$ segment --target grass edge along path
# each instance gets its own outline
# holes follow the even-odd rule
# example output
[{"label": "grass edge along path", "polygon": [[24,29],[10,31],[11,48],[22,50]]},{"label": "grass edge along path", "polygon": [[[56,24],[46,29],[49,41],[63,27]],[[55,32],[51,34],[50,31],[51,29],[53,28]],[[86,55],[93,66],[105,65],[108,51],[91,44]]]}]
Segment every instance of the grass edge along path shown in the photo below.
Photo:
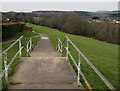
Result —
[{"label": "grass edge along path", "polygon": [[[13,37],[14,39],[18,39],[21,35],[21,34],[25,33],[24,36],[25,34],[25,38],[30,37],[30,36],[35,38],[31,39],[33,40],[33,44],[36,45],[40,39],[40,37],[33,37],[37,35],[35,33],[23,31],[23,32],[18,33],[14,36]],[[13,83],[11,78],[15,70],[15,68],[19,62],[19,56],[17,56],[17,57],[11,65],[9,69],[9,73],[8,71],[9,77],[9,84],[16,84],[14,83]],[[12,58],[18,50],[18,43],[10,49],[7,53],[8,55],[7,59],[8,63],[10,62]],[[2,51],[3,51],[10,46],[13,42],[9,42],[9,43],[2,44]],[[3,77],[2,82],[2,89],[5,90],[7,89],[7,87],[5,83],[5,79]],[[23,49],[22,54],[23,57],[27,56],[25,51]],[[23,45],[25,45],[27,44],[23,41],[22,40]],[[3,64],[3,59],[2,61],[2,66]],[[4,67],[3,68],[4,70]]]},{"label": "grass edge along path", "polygon": [[[62,39],[66,36],[68,36],[73,42],[85,55],[93,64],[106,78],[115,88],[118,88],[118,45],[108,43],[100,41],[90,38],[88,38],[80,36],[68,34],[61,32],[60,32],[56,29],[46,27],[42,26],[40,26],[32,24],[27,24],[27,25],[32,27],[34,30],[35,31],[40,33],[45,34],[49,37],[52,43],[54,48],[55,48],[57,43],[57,39],[58,37]],[[86,63],[83,59],[82,62],[82,70],[84,74],[88,80],[93,89],[108,89],[107,87],[97,75],[93,71]],[[77,58],[77,56],[76,52],[72,49],[71,50],[74,58]]]}]

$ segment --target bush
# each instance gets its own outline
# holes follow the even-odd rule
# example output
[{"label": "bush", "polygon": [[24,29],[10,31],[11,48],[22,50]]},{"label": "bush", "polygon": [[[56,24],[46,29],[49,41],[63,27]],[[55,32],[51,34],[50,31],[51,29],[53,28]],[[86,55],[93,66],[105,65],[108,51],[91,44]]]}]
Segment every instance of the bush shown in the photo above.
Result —
[{"label": "bush", "polygon": [[2,27],[2,40],[8,39],[9,38],[15,35],[15,34],[24,30],[25,24],[19,23],[15,23],[11,24],[5,24],[1,25]]}]

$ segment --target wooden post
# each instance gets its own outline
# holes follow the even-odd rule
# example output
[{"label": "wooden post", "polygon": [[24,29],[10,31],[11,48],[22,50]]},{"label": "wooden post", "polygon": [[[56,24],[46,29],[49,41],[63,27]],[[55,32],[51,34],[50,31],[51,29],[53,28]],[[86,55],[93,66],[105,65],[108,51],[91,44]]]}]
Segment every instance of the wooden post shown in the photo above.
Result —
[{"label": "wooden post", "polygon": [[7,87],[8,85],[8,73],[7,60],[7,53],[4,53],[4,61],[5,73],[5,80]]},{"label": "wooden post", "polygon": [[79,52],[78,59],[78,74],[77,81],[77,85],[80,86],[80,66],[81,62],[80,58],[80,54]]},{"label": "wooden post", "polygon": [[69,48],[67,47],[69,47],[68,40],[67,38],[67,44],[66,51],[67,49],[66,56],[66,61],[68,61],[68,52]]},{"label": "wooden post", "polygon": [[21,38],[19,41],[19,47],[20,53],[19,54],[21,58]]}]

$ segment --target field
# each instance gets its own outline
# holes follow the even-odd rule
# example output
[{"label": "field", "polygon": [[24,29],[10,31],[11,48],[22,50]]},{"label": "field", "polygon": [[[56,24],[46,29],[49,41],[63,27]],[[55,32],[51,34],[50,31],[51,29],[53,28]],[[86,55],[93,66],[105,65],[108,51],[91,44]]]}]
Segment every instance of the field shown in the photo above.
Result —
[{"label": "field", "polygon": [[[16,65],[19,63],[19,56],[17,56],[17,57],[14,61],[12,65],[10,66],[9,71],[9,84],[14,84],[16,83],[13,83],[11,77],[13,74],[15,70]],[[25,40],[28,41],[29,40],[28,36],[29,37],[32,37],[37,35],[39,35],[31,32],[24,31],[19,33],[18,33],[10,39],[14,39],[14,40],[19,38],[20,36],[24,36],[26,38],[28,38],[28,39]],[[7,53],[8,57],[7,55],[7,62],[9,63],[14,56],[18,50],[18,43],[10,49]],[[6,43],[2,44],[2,51],[3,51],[10,46],[13,42],[8,42],[10,43]],[[33,44],[36,45],[40,38],[39,37],[35,37],[34,39],[33,37]],[[5,84],[4,79],[3,80],[3,89],[6,89],[7,88]],[[22,54],[23,57],[26,56],[26,53],[23,49]],[[24,41],[22,41],[23,46],[27,47],[26,46],[26,42]],[[4,62],[1,62],[2,60],[0,62],[1,63],[2,63]]]},{"label": "field", "polygon": [[[108,43],[99,41],[91,38],[87,38],[85,37],[79,36],[68,34],[61,32],[58,31],[58,30],[51,28],[40,26],[35,25],[31,24],[26,24],[34,29],[34,31],[44,34],[48,35],[50,39],[52,42],[54,48],[55,48],[57,43],[57,39],[58,37],[62,39],[66,36],[68,36],[73,42],[85,55],[95,66],[112,84],[115,88],[118,88],[118,82],[117,84],[118,76],[118,45]],[[93,89],[108,89],[107,87],[102,81],[88,65],[83,59],[82,61],[82,70],[84,74],[88,80]],[[78,56],[76,51],[70,46],[70,53],[71,51],[75,59],[77,59]],[[72,63],[73,67],[75,66]]]}]

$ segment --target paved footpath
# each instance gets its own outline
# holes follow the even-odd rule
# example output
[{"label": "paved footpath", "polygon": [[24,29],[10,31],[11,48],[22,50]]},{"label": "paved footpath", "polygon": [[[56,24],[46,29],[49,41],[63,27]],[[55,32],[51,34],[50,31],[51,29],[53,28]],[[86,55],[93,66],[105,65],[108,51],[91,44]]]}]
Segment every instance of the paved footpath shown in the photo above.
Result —
[{"label": "paved footpath", "polygon": [[64,57],[60,57],[60,54],[57,52],[55,52],[48,37],[42,34],[40,35],[41,39],[38,44],[32,52],[30,53],[31,57],[27,57],[21,58],[21,61],[17,67],[15,72],[12,78],[14,83],[14,85],[11,85],[10,84],[9,89],[83,89],[83,87],[77,87],[76,82],[76,75],[69,62],[66,62]]}]

